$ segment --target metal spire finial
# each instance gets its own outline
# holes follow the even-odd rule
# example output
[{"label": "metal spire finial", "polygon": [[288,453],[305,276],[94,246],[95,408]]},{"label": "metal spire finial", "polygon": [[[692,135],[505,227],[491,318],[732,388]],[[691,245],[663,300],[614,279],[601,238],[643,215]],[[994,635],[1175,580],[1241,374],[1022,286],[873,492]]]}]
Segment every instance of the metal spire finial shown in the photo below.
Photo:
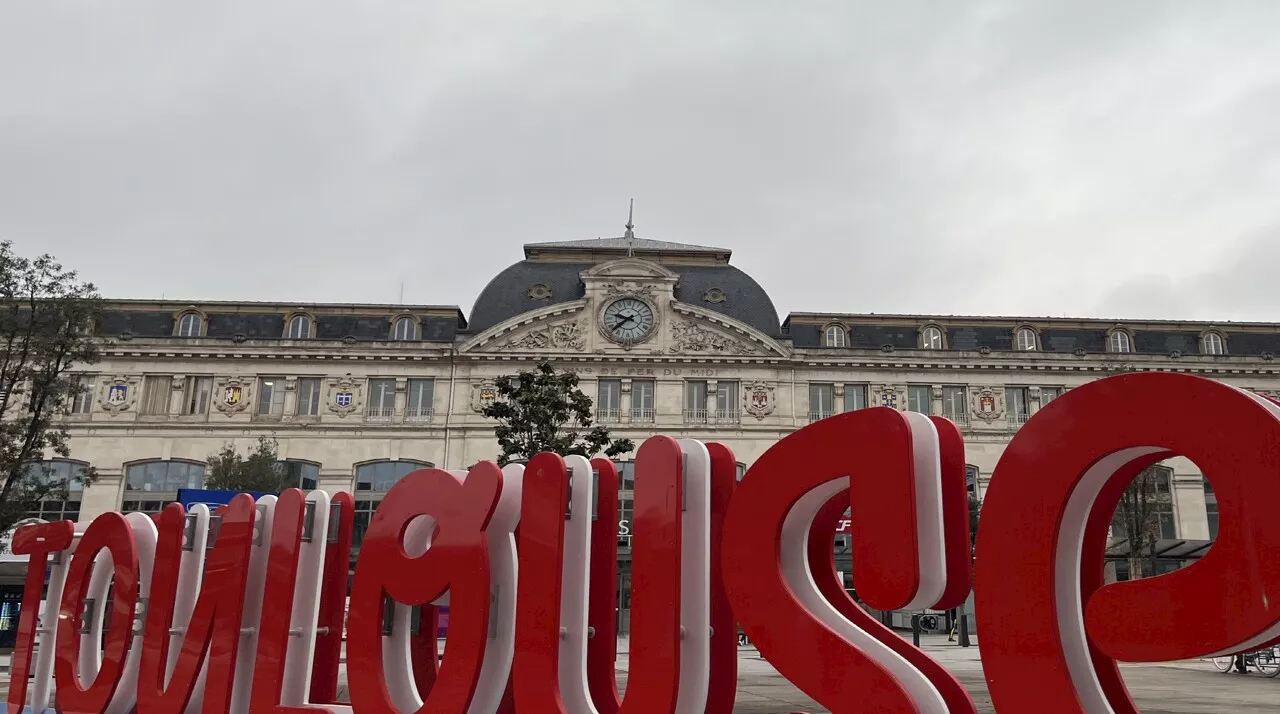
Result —
[{"label": "metal spire finial", "polygon": [[625,225],[626,231],[623,238],[628,241],[628,257],[634,257],[634,242],[635,240],[633,219],[634,207],[634,199],[631,198],[627,224]]}]

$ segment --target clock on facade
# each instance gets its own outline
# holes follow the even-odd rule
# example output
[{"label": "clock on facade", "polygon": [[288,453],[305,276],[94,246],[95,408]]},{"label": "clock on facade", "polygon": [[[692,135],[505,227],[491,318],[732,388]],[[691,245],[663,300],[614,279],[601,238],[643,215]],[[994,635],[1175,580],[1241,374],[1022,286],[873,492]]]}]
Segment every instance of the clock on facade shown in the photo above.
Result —
[{"label": "clock on facade", "polygon": [[655,326],[655,317],[653,308],[645,301],[631,297],[624,297],[607,305],[602,314],[603,326],[607,334],[616,341],[626,345],[635,344],[649,338]]}]

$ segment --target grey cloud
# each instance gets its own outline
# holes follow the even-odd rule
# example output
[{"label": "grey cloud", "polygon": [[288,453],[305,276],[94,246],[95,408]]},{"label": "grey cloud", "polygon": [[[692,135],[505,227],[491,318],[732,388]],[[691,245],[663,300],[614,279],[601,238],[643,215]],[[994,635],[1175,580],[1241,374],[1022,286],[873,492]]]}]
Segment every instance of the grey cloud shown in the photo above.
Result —
[{"label": "grey cloud", "polygon": [[0,10],[0,234],[29,251],[50,250],[118,296],[357,301],[394,301],[403,279],[408,301],[462,304],[465,310],[492,274],[519,258],[521,243],[620,234],[628,197],[636,197],[641,236],[730,247],[783,310],[1194,317],[1267,317],[1271,300],[1260,282],[1235,280],[1210,296],[1191,291],[1212,265],[1256,271],[1257,232],[1280,221],[1274,199],[1280,175],[1279,5],[1265,1],[1225,4],[1014,1],[863,3],[655,2],[618,5],[579,1],[320,4],[295,2],[235,2],[180,8],[157,2],[105,6],[16,3]]}]

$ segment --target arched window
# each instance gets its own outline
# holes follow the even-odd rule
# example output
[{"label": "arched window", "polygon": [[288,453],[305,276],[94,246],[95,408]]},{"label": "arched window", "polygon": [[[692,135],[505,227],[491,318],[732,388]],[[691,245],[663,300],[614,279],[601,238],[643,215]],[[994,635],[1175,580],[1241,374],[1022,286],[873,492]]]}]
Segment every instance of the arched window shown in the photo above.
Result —
[{"label": "arched window", "polygon": [[285,336],[289,339],[309,339],[312,335],[312,320],[310,316],[305,314],[295,314],[289,320]]},{"label": "arched window", "polygon": [[1121,329],[1116,329],[1111,332],[1108,337],[1108,351],[1114,353],[1127,353],[1131,352],[1131,340],[1128,332]]},{"label": "arched window", "polygon": [[930,325],[922,329],[920,334],[921,348],[929,350],[940,350],[944,349],[944,336],[940,327]]},{"label": "arched window", "polygon": [[305,491],[317,490],[318,486],[319,464],[297,460],[283,460],[278,463],[284,477],[283,483],[285,488],[299,488]]},{"label": "arched window", "polygon": [[198,489],[203,487],[206,465],[199,462],[179,460],[148,460],[129,464],[125,468],[125,492],[121,507],[122,512],[159,513],[169,503],[175,501],[179,489],[188,488]]},{"label": "arched window", "polygon": [[392,339],[398,341],[410,341],[419,339],[418,324],[414,317],[402,316],[395,320],[392,335]]},{"label": "arched window", "polygon": [[199,313],[193,312],[187,312],[180,317],[178,325],[178,337],[201,337],[203,330],[203,318]]},{"label": "arched window", "polygon": [[46,495],[40,501],[39,505],[26,512],[24,518],[37,519],[45,521],[78,520],[85,475],[89,464],[68,460],[59,459],[32,463],[24,469],[24,476],[29,488],[44,491]]},{"label": "arched window", "polygon": [[358,491],[366,491],[385,492],[390,490],[393,485],[410,472],[423,468],[433,467],[433,463],[413,460],[382,460],[357,465],[356,470],[356,487]]},{"label": "arched window", "polygon": [[1213,331],[1205,333],[1202,337],[1202,353],[1208,355],[1222,355],[1226,354],[1225,342],[1223,337],[1220,333]]},{"label": "arched window", "polygon": [[1030,328],[1023,327],[1018,329],[1015,334],[1015,348],[1019,351],[1037,351],[1037,337],[1035,331]]},{"label": "arched window", "polygon": [[824,342],[825,346],[830,347],[846,347],[846,333],[844,328],[839,325],[830,325],[825,329]]}]

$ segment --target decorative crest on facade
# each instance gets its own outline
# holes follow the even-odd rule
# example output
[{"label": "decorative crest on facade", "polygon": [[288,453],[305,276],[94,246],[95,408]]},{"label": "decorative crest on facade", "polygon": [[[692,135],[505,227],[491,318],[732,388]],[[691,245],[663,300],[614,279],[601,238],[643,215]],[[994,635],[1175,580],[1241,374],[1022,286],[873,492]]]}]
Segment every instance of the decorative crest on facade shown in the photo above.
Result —
[{"label": "decorative crest on facade", "polygon": [[328,383],[328,393],[327,404],[329,409],[340,417],[345,417],[357,411],[360,407],[360,395],[359,384],[349,374],[341,378],[330,379]]},{"label": "decorative crest on facade", "polygon": [[977,418],[989,424],[1000,418],[1004,413],[1004,404],[1003,395],[997,390],[990,387],[971,387],[970,392],[970,399],[973,415]]},{"label": "decorative crest on facade", "polygon": [[491,379],[484,379],[472,385],[471,407],[477,413],[482,413],[485,407],[497,400],[498,393],[495,381]]},{"label": "decorative crest on facade", "polygon": [[139,381],[137,377],[118,376],[107,380],[103,386],[103,390],[100,396],[100,403],[106,412],[114,416],[128,410],[136,400],[136,392]]},{"label": "decorative crest on facade", "polygon": [[761,381],[756,381],[747,385],[744,391],[744,410],[758,420],[762,420],[774,411],[776,405],[775,396],[775,385]]},{"label": "decorative crest on facade", "polygon": [[622,284],[608,283],[603,285],[605,298],[610,299],[624,297],[636,297],[647,298],[651,300],[655,299],[655,286],[651,284],[640,285],[631,282],[621,283]]},{"label": "decorative crest on facade", "polygon": [[235,377],[218,379],[216,392],[215,407],[229,417],[246,409],[250,403],[251,381]]}]

